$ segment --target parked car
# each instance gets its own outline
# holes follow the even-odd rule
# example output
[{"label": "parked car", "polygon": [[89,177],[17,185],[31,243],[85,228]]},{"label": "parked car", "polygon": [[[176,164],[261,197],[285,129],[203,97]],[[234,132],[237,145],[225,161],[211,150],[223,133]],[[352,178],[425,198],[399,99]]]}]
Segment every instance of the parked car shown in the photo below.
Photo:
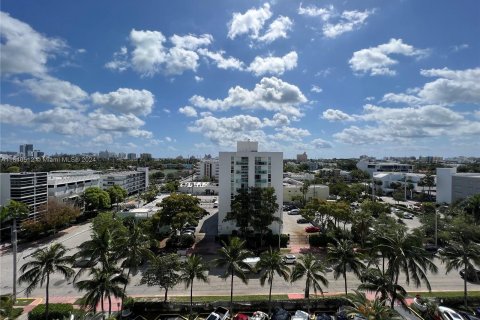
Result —
[{"label": "parked car", "polygon": [[205,319],[208,320],[225,320],[229,318],[229,310],[223,307],[218,307]]},{"label": "parked car", "polygon": [[448,320],[464,320],[463,317],[454,310],[446,307],[440,306],[438,307],[438,311],[443,319]]},{"label": "parked car", "polygon": [[465,311],[458,311],[458,312],[464,319],[469,320],[480,320],[480,318],[473,315],[474,314],[463,312]]},{"label": "parked car", "polygon": [[282,259],[284,264],[295,264],[296,262],[296,256],[292,254],[289,254],[285,255]]},{"label": "parked car", "polygon": [[242,262],[243,262],[250,266],[251,270],[254,272],[258,273],[260,270],[256,268],[257,263],[260,261],[260,257],[250,257],[242,260]]},{"label": "parked car", "polygon": [[301,310],[297,310],[294,315],[289,319],[294,320],[308,320],[310,319],[310,315],[306,312]]},{"label": "parked car", "polygon": [[405,212],[403,214],[403,218],[406,219],[413,219],[414,217],[415,216],[411,213]]},{"label": "parked car", "polygon": [[293,209],[287,212],[289,216],[290,215],[299,215],[300,213],[300,209]]},{"label": "parked car", "polygon": [[[480,280],[480,270],[474,269],[469,269],[467,273],[467,281],[474,282],[479,282]],[[459,272],[459,273],[462,278],[462,280],[465,276],[465,269],[461,269]]]},{"label": "parked car", "polygon": [[305,224],[310,222],[310,221],[304,218],[299,218],[298,220],[297,218],[297,223],[300,224]]},{"label": "parked car", "polygon": [[308,233],[320,232],[321,230],[321,228],[316,226],[309,226],[305,228],[305,231]]}]

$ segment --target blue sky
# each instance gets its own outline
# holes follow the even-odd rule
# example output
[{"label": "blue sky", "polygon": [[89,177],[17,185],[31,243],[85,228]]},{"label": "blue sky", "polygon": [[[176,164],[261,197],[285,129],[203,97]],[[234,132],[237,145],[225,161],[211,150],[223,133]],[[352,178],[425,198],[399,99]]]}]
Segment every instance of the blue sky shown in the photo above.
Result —
[{"label": "blue sky", "polygon": [[375,156],[463,155],[480,157],[480,1],[290,1],[285,0],[265,1],[31,1],[2,1],[0,25],[1,39],[1,150],[18,150],[18,144],[31,143],[47,153],[64,152],[70,153],[106,150],[120,152],[149,152],[158,157],[216,154],[220,150],[233,150],[236,140],[247,139],[259,140],[261,150],[283,151],[286,158],[305,151],[311,158],[354,157],[364,154]]}]

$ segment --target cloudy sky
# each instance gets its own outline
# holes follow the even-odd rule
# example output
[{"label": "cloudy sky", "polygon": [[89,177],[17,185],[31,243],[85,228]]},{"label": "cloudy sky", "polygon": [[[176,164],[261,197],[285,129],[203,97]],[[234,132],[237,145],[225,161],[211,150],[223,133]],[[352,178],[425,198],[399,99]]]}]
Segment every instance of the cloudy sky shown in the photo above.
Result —
[{"label": "cloudy sky", "polygon": [[283,151],[288,158],[304,151],[312,158],[355,157],[364,154],[379,156],[457,155],[480,156],[480,2],[475,0],[447,1],[428,0],[376,1],[305,1],[279,0],[267,1],[191,0],[161,1],[41,1],[3,0],[0,14],[1,52],[1,150],[18,150],[18,144],[31,143],[48,153],[63,152],[71,153],[106,150],[120,152],[149,152],[158,157],[216,154],[220,150],[233,150],[236,140],[251,139],[259,141],[261,150]]}]

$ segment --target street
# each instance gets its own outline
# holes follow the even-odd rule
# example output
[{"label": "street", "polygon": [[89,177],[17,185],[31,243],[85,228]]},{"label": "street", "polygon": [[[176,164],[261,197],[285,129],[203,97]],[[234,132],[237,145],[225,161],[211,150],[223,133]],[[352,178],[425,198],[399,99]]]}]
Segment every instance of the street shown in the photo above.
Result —
[{"label": "street", "polygon": [[[463,291],[463,281],[456,270],[445,276],[445,266],[437,259],[437,264],[439,271],[437,275],[428,274],[433,291]],[[230,291],[229,283],[220,278],[223,270],[213,266],[209,270],[209,284],[194,282],[194,295],[228,295]],[[70,249],[70,254],[75,253],[78,245],[90,238],[91,222],[71,227],[63,232],[55,241],[63,244]],[[0,294],[12,293],[12,254],[10,250],[4,250],[0,258],[1,275],[0,284]],[[83,294],[78,292],[69,281],[64,280],[59,274],[55,274],[51,277],[50,296],[78,297]],[[203,238],[205,234],[216,233],[216,209],[207,200],[201,204],[210,214],[200,221],[197,231],[198,235],[197,239]],[[251,274],[248,285],[243,284],[239,279],[234,278],[234,294],[268,294],[268,287],[261,288],[258,274]],[[163,290],[157,287],[140,286],[141,272],[133,276],[127,288],[127,294],[135,296],[154,296],[163,294]],[[301,281],[291,284],[279,278],[275,278],[273,285],[273,294],[302,293],[305,284]],[[18,261],[18,268],[30,259],[30,255],[37,249],[48,245],[47,240],[34,245],[19,246]],[[284,233],[290,232],[303,238],[301,232],[306,225],[296,223],[296,219],[301,216],[289,216],[284,214],[285,222]],[[342,277],[338,280],[333,280],[333,272],[328,272],[327,277],[330,284],[323,290],[327,293],[344,292],[344,283]],[[361,282],[351,273],[347,273],[347,282],[349,290],[356,288]],[[172,295],[188,295],[189,291],[185,289],[184,284],[180,284],[168,293]],[[400,275],[400,282],[407,290],[416,291],[427,291],[426,287],[415,288],[414,286],[405,286],[405,278]],[[31,297],[43,297],[45,293],[45,288],[37,288],[32,293]],[[204,261],[209,262],[215,258],[215,251],[210,251],[210,254],[204,255]],[[19,297],[25,296],[24,291],[26,283],[17,287]],[[480,285],[468,284],[469,290],[480,290]],[[405,220],[408,225],[418,223],[414,221]],[[206,225],[202,224],[207,221]]]}]

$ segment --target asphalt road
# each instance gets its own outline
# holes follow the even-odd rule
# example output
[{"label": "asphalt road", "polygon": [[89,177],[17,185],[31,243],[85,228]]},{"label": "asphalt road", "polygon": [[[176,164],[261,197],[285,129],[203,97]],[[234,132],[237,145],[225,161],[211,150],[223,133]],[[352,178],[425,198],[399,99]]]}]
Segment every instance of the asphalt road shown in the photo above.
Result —
[{"label": "asphalt road", "polygon": [[[45,240],[30,246],[20,246],[18,256],[18,267],[30,259],[30,255],[37,249],[45,246],[54,241],[62,243],[71,250],[71,254],[75,253],[77,245],[89,239],[91,223],[75,226],[58,235],[55,239]],[[220,277],[224,270],[212,266],[209,273],[209,283],[194,283],[194,295],[229,295],[230,284]],[[455,270],[446,276],[444,267],[438,260],[439,274],[428,276],[433,290],[438,291],[463,290],[463,281]],[[12,252],[4,249],[0,257],[1,276],[0,281],[0,294],[12,293]],[[78,297],[83,294],[78,292],[69,281],[64,280],[59,274],[54,274],[51,279],[50,296]],[[261,287],[259,281],[259,275],[251,274],[247,285],[234,278],[234,294],[268,294],[268,287]],[[146,296],[163,295],[163,290],[157,287],[139,286],[141,274],[136,274],[131,280],[127,288],[127,295]],[[273,294],[302,293],[304,288],[304,283],[300,281],[292,284],[275,277],[273,287]],[[216,209],[206,202],[205,207],[211,214],[202,221],[209,221],[209,226],[203,227],[201,223],[197,229],[202,233],[214,233],[216,228],[212,224],[216,218]],[[334,280],[333,273],[329,272],[327,276],[329,283],[328,288],[324,288],[325,293],[344,292],[343,279]],[[287,216],[285,229],[296,233],[301,231],[306,225],[296,225],[296,219],[301,216]],[[185,289],[184,285],[180,284],[168,293],[172,295],[189,295],[189,290]],[[360,283],[352,273],[347,273],[348,288],[352,289],[357,287]],[[425,286],[418,288],[405,285],[405,279],[402,275],[399,282],[411,291],[418,291],[427,290]],[[37,297],[43,297],[45,293],[44,288],[36,288],[30,296]],[[25,296],[24,290],[27,285],[23,284],[17,287],[19,297]],[[469,290],[480,290],[480,285],[468,284]],[[203,256],[206,262],[211,261],[216,257],[212,254]]]}]

